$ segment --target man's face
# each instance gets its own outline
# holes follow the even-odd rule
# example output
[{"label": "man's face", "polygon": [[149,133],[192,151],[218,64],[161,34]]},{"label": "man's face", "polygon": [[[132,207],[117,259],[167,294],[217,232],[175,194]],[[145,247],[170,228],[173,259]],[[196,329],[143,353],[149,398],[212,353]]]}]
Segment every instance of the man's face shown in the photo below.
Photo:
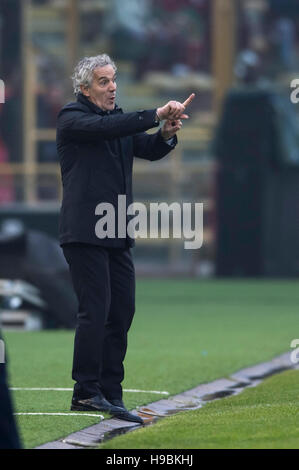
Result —
[{"label": "man's face", "polygon": [[93,73],[93,80],[91,86],[88,88],[81,87],[82,92],[88,99],[99,107],[104,111],[113,110],[115,106],[116,90],[117,87],[116,82],[116,72],[110,64],[106,66],[96,68]]}]

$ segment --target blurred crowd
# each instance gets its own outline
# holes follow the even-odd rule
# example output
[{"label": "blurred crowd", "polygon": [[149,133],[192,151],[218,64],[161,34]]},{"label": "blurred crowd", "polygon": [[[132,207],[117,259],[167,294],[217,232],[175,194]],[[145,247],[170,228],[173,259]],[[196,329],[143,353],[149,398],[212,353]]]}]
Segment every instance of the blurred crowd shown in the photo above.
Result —
[{"label": "blurred crowd", "polygon": [[[136,65],[136,79],[141,79],[146,72],[156,70],[169,72],[173,74],[186,74],[191,71],[208,70],[210,65],[209,56],[210,41],[209,30],[211,3],[206,0],[168,0],[134,1],[127,4],[130,11],[126,12],[120,4],[115,0],[115,8],[111,8],[107,25],[109,31],[112,36],[112,54],[124,60],[134,61]],[[136,21],[131,21],[132,17]]]},{"label": "blurred crowd", "polygon": [[[141,82],[148,71],[162,71],[172,76],[183,76],[189,73],[204,72],[211,75],[211,0],[132,0],[128,1],[110,0],[106,4],[106,8],[95,13],[90,10],[80,12],[80,50],[91,50],[93,45],[102,38],[108,46],[108,51],[115,60],[133,64],[134,72],[131,80]],[[297,9],[285,8],[293,4],[292,0],[271,0],[256,2],[243,1],[239,3],[237,22],[237,51],[251,50],[262,58],[264,76],[277,77],[284,73],[298,70],[299,28],[299,16]],[[19,0],[4,0],[0,10],[0,17],[6,15],[11,24],[0,30],[0,61],[2,76],[6,84],[6,104],[0,106],[0,162],[17,162],[22,160],[22,78],[20,74],[21,52],[9,54],[1,44],[10,27],[15,38],[19,37],[16,29],[21,23],[15,20],[15,15],[8,14],[9,6]],[[37,83],[35,88],[36,116],[36,128],[55,129],[57,111],[65,102],[69,83],[64,64],[47,49],[46,44],[52,41],[51,35],[41,38],[38,33],[33,35],[33,42],[37,71]],[[57,158],[54,142],[39,142],[38,147],[38,162],[55,162]],[[0,201],[4,202],[14,199],[15,195],[8,177],[0,187]],[[48,8],[58,4],[57,0],[33,0],[33,5]],[[15,52],[18,44],[14,41],[11,46]],[[253,3],[261,6],[252,9]]]}]

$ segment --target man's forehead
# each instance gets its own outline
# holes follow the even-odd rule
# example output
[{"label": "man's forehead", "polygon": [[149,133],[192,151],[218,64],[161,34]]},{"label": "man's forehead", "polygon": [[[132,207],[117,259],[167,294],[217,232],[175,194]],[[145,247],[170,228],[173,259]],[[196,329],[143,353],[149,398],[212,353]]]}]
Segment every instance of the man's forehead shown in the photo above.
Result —
[{"label": "man's forehead", "polygon": [[112,77],[117,73],[111,65],[106,65],[108,66],[101,67],[97,67],[94,71],[94,75],[96,78],[109,77],[111,76]]}]

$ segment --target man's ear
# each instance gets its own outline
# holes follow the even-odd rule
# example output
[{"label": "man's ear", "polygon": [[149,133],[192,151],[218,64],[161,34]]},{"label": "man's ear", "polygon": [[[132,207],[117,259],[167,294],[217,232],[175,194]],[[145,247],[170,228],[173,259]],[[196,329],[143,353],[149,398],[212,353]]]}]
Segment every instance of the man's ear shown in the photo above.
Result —
[{"label": "man's ear", "polygon": [[89,88],[83,85],[80,85],[80,87],[81,93],[87,97],[91,97],[90,96]]}]

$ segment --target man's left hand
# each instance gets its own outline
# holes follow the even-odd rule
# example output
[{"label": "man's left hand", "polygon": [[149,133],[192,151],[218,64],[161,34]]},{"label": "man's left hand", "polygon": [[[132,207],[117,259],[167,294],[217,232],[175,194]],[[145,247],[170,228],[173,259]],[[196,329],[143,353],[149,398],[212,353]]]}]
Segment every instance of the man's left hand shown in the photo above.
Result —
[{"label": "man's left hand", "polygon": [[181,129],[182,125],[182,121],[180,120],[166,120],[161,129],[161,133],[163,138],[165,141],[170,139],[171,138]]}]

